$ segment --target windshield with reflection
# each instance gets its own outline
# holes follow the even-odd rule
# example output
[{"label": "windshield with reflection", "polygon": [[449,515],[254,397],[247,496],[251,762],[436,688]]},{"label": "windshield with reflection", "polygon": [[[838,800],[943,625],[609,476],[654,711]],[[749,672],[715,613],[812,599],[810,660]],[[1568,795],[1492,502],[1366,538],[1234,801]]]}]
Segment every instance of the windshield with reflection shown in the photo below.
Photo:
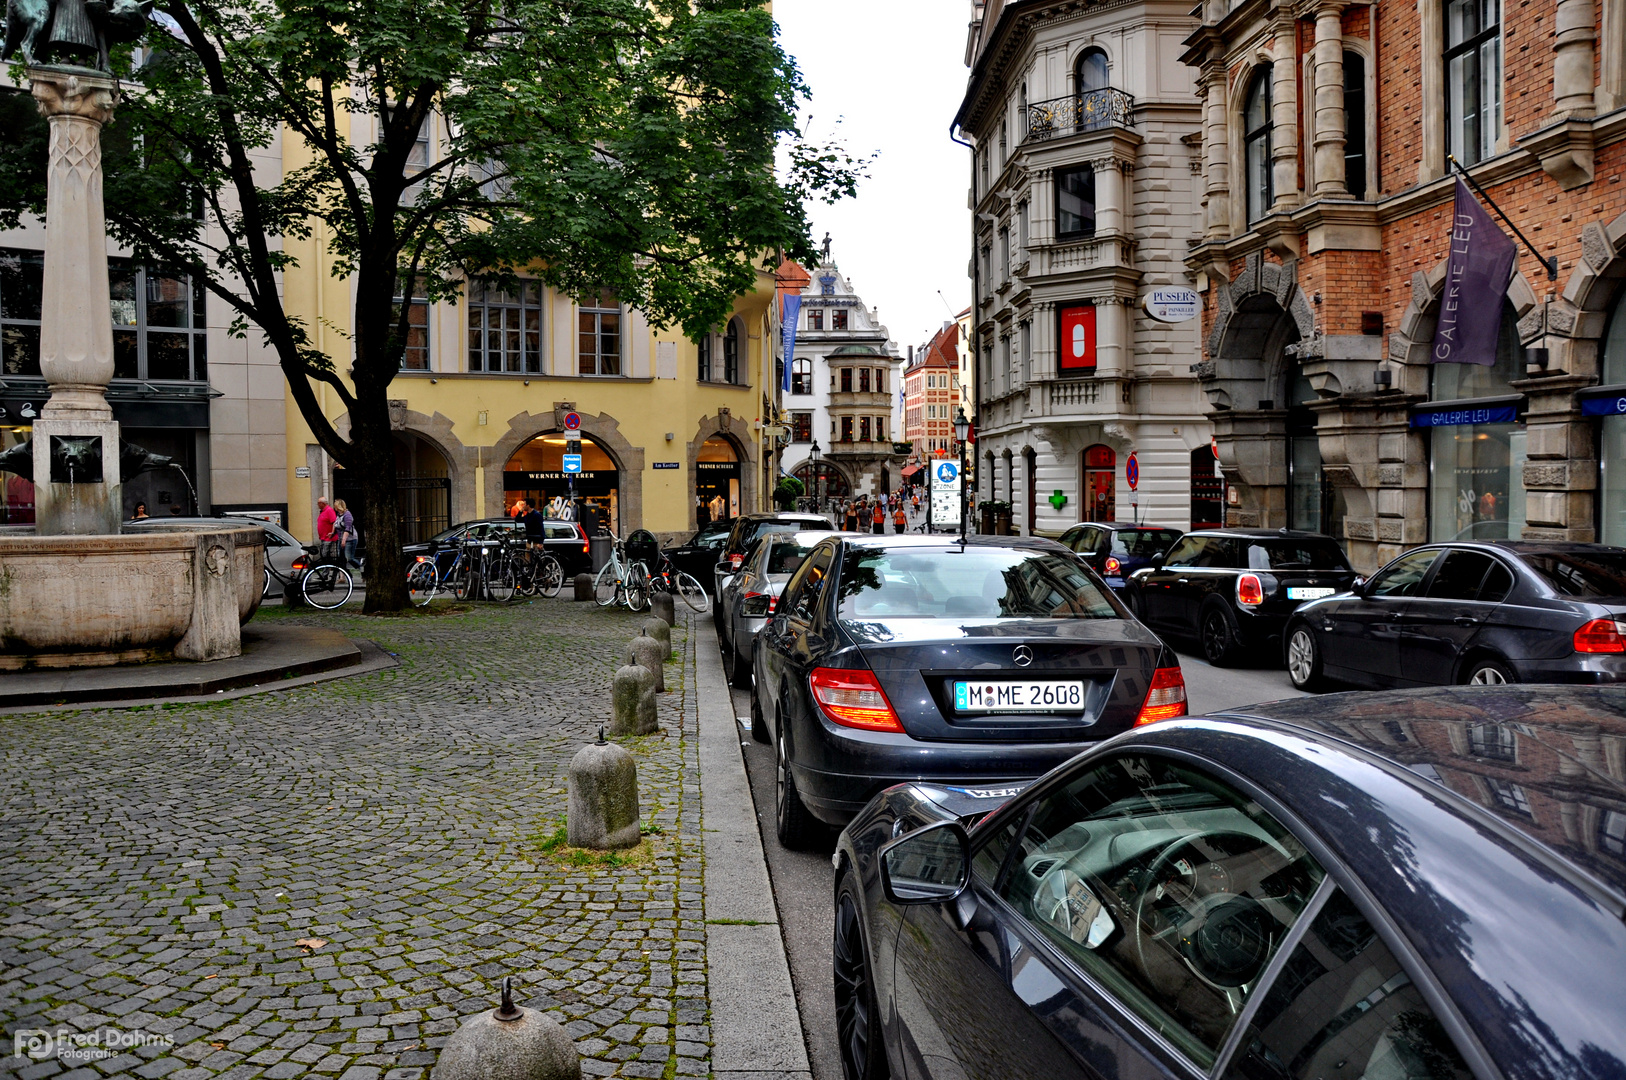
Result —
[{"label": "windshield with reflection", "polygon": [[1119,612],[1076,559],[1069,555],[1045,551],[999,548],[888,551],[850,548],[842,563],[839,589],[840,617],[847,621],[905,618],[1122,618]]}]

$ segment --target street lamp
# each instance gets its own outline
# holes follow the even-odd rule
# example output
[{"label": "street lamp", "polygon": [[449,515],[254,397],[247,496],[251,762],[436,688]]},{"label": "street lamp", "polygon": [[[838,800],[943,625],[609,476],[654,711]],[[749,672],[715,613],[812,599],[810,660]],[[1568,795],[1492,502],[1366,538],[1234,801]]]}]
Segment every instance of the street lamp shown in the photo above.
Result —
[{"label": "street lamp", "polygon": [[959,461],[962,496],[962,512],[961,543],[965,544],[967,537],[967,523],[969,507],[969,491],[966,470],[966,442],[969,432],[970,424],[962,406],[957,408],[957,412],[953,422],[953,429],[959,448]]},{"label": "street lamp", "polygon": [[821,451],[818,441],[814,439],[811,445],[810,456],[815,503],[815,511],[822,512],[823,495],[822,486],[822,478],[819,467],[819,458]]}]

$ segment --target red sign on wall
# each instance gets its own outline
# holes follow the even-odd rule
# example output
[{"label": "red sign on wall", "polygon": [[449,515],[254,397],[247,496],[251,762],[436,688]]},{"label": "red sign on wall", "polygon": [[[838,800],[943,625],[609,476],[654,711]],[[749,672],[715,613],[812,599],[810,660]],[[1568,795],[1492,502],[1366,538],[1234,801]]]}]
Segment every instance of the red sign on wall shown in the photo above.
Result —
[{"label": "red sign on wall", "polygon": [[1059,366],[1062,372],[1077,372],[1094,371],[1097,366],[1096,345],[1096,316],[1095,307],[1090,305],[1080,305],[1060,308]]}]

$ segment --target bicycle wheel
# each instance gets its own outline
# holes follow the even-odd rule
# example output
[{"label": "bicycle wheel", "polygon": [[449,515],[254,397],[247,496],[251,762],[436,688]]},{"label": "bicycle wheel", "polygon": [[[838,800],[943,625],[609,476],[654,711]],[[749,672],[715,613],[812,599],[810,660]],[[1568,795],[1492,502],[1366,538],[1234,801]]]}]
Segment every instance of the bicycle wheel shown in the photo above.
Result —
[{"label": "bicycle wheel", "polygon": [[433,599],[439,584],[438,576],[434,561],[416,562],[408,572],[407,583],[410,601],[416,606],[424,607]]},{"label": "bicycle wheel", "polygon": [[627,608],[635,612],[641,612],[651,609],[651,580],[647,569],[641,562],[633,564],[628,573],[625,587]]},{"label": "bicycle wheel", "polygon": [[617,575],[617,564],[612,560],[603,567],[595,579],[595,601],[599,607],[607,607],[616,602],[621,593],[621,585]]},{"label": "bicycle wheel", "polygon": [[336,565],[328,564],[316,567],[306,574],[302,583],[302,592],[307,603],[316,608],[324,610],[333,610],[343,605],[353,593],[353,582],[349,573],[343,568]]},{"label": "bicycle wheel", "polygon": [[533,576],[534,590],[547,598],[555,598],[560,594],[564,580],[563,568],[557,559],[547,554],[533,560]]},{"label": "bicycle wheel", "polygon": [[449,586],[455,597],[461,601],[469,600],[476,592],[476,579],[471,561],[467,559],[460,559],[452,568],[449,574]]},{"label": "bicycle wheel", "polygon": [[677,594],[687,606],[696,612],[705,612],[708,598],[706,591],[699,581],[685,572],[679,572],[676,576]]},{"label": "bicycle wheel", "polygon": [[269,566],[263,566],[262,571],[263,575],[261,596],[262,600],[268,597],[270,593],[272,582],[272,573]]},{"label": "bicycle wheel", "polygon": [[488,567],[486,578],[486,590],[488,598],[499,603],[511,602],[517,594],[517,583],[514,563],[510,557],[503,555],[494,560]]}]

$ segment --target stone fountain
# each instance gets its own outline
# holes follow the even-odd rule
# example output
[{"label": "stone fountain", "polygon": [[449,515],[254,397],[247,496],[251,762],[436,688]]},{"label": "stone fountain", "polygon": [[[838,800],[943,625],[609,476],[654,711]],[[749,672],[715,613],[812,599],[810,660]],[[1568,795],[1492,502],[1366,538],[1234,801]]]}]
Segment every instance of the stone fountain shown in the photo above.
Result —
[{"label": "stone fountain", "polygon": [[[10,451],[0,468],[30,474],[35,486],[35,528],[0,532],[0,671],[34,667],[92,666],[164,658],[216,660],[241,654],[241,628],[260,603],[264,538],[258,526],[222,526],[120,534],[124,472],[164,461],[123,443],[105,393],[114,371],[99,134],[117,106],[118,86],[105,69],[109,41],[134,40],[146,18],[147,3],[55,0],[48,5],[23,5],[11,0],[7,19],[26,19],[20,37],[33,95],[50,128],[40,365],[51,392],[25,452]],[[97,68],[43,63],[58,58],[99,64]]]}]

